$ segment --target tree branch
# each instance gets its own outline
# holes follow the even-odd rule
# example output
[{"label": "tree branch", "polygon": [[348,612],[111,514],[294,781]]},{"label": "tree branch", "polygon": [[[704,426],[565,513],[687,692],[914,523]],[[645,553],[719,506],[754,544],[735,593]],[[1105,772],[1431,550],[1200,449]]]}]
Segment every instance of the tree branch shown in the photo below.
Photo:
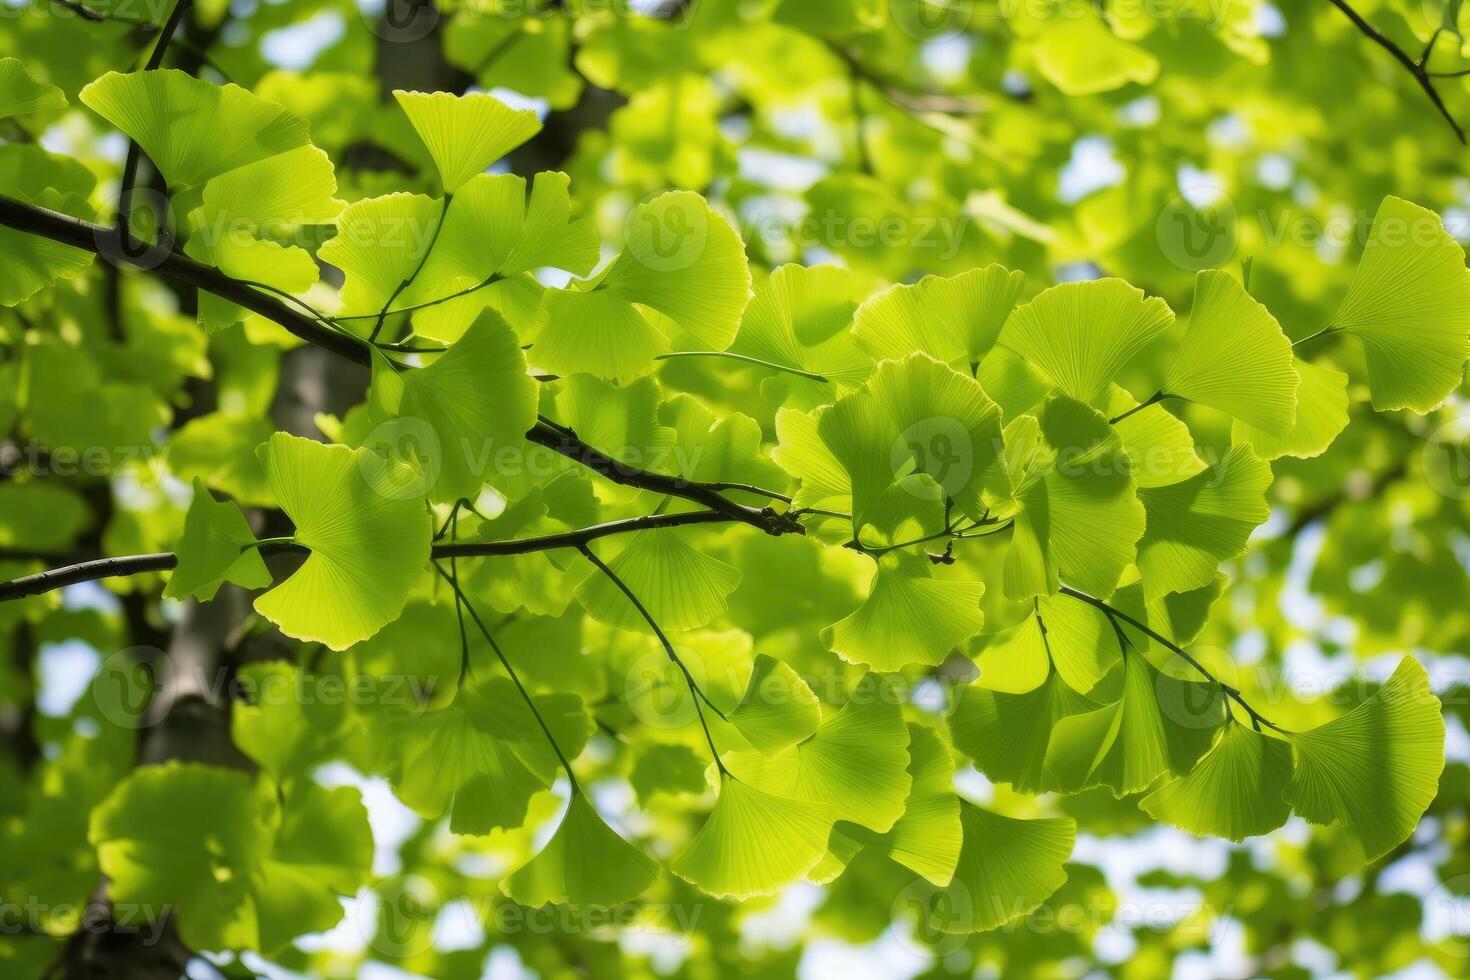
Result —
[{"label": "tree branch", "polygon": [[[649,515],[612,521],[580,529],[527,538],[502,541],[435,544],[430,552],[433,560],[452,560],[458,558],[501,557],[570,548],[579,549],[600,538],[637,531],[731,522],[738,520],[718,511],[708,510],[682,513]],[[171,570],[177,566],[178,556],[171,552],[94,559],[48,570],[0,584],[0,602],[35,596],[80,583]],[[289,541],[260,542],[258,552],[266,556],[310,553],[308,547]]]},{"label": "tree branch", "polygon": [[[651,472],[619,461],[580,440],[572,430],[541,418],[527,435],[528,440],[564,456],[621,485],[686,499],[774,535],[804,532],[797,519],[769,508],[750,507],[727,499],[714,485],[690,481],[681,477]],[[202,289],[275,322],[297,337],[367,367],[372,364],[371,345],[364,339],[335,330],[214,267],[205,265],[171,250],[160,257],[154,252],[142,258],[120,257],[123,262]],[[112,258],[111,251],[102,247],[114,233],[105,226],[0,195],[0,224],[93,253],[106,261]]]},{"label": "tree branch", "polygon": [[1463,144],[1467,143],[1465,132],[1453,117],[1445,105],[1422,61],[1417,61],[1392,40],[1376,29],[1344,0],[1330,0],[1352,23],[1363,34],[1392,55],[1414,79],[1454,132],[1457,138]]}]

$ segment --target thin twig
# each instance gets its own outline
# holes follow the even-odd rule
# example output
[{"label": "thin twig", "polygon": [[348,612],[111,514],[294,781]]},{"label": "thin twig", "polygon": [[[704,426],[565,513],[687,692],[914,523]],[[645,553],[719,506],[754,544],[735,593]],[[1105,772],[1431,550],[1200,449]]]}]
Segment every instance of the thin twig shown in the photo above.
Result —
[{"label": "thin twig", "polygon": [[[1103,613],[1111,620],[1120,620],[1162,645],[1183,659],[1209,682],[1219,687],[1223,693],[1240,705],[1251,717],[1253,721],[1259,721],[1280,734],[1291,734],[1287,730],[1275,724],[1253,708],[1243,697],[1240,691],[1218,679],[1202,664],[1180,646],[1132,616],[1095,597],[1066,586],[1059,588],[1059,593],[1089,604]],[[1115,631],[1118,625],[1114,622]]]},{"label": "thin twig", "polygon": [[669,658],[682,672],[687,684],[716,766],[722,775],[730,775],[722,761],[705,718],[701,700],[724,720],[724,713],[707,698],[659,625],[637,596],[610,567],[593,553],[589,547],[583,546],[577,550],[590,562],[626,596],[657,637]]},{"label": "thin twig", "polygon": [[1407,70],[1454,132],[1457,138],[1463,144],[1467,142],[1465,133],[1446,107],[1423,63],[1417,62],[1396,43],[1376,29],[1345,0],[1328,0],[1345,15],[1360,32],[1392,55]]}]

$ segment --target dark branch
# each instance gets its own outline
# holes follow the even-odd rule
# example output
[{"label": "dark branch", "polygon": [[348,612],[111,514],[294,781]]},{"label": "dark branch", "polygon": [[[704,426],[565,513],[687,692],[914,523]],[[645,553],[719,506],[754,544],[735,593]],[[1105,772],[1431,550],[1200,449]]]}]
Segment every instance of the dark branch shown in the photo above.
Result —
[{"label": "dark branch", "polygon": [[1392,55],[1410,74],[1454,132],[1457,138],[1463,145],[1466,141],[1465,133],[1446,107],[1422,61],[1417,61],[1396,43],[1376,29],[1344,0],[1330,0],[1353,24],[1363,34]]},{"label": "dark branch", "polygon": [[[0,224],[97,254],[105,261],[119,261],[194,286],[235,303],[278,324],[301,339],[365,366],[372,365],[371,346],[363,339],[336,330],[249,285],[175,251],[156,249],[139,256],[115,256],[116,250],[106,247],[116,233],[104,226],[0,195]],[[647,471],[619,461],[580,440],[573,431],[542,418],[528,434],[527,438],[596,472],[615,483],[695,502],[732,520],[749,524],[773,535],[803,532],[795,518],[768,508],[756,508],[736,503],[723,496],[715,485],[692,482],[680,477]]]},{"label": "dark branch", "polygon": [[[436,560],[519,555],[566,548],[579,549],[600,538],[643,530],[732,522],[738,520],[715,510],[651,515],[613,521],[580,529],[534,537],[502,541],[435,544],[430,555]],[[97,580],[171,570],[179,563],[176,553],[161,553],[96,559],[53,569],[0,584],[0,602],[42,594],[71,585]],[[290,542],[262,542],[258,550],[264,555],[308,554],[309,548]]]}]

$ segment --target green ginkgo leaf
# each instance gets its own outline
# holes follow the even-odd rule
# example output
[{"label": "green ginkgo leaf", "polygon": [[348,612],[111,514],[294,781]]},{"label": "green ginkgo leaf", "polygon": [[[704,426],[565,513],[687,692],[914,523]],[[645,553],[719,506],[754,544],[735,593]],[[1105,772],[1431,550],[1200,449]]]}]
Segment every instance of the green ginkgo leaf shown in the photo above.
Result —
[{"label": "green ginkgo leaf", "polygon": [[1048,653],[1048,642],[1040,617],[1032,615],[1016,625],[987,636],[977,658],[980,674],[975,683],[979,688],[1013,694],[1020,694],[1034,690],[1045,682],[1051,671],[1051,659]]},{"label": "green ginkgo leaf", "polygon": [[911,664],[938,665],[958,644],[978,632],[984,621],[979,602],[984,592],[984,583],[931,578],[927,560],[894,554],[880,558],[869,595],[856,611],[823,631],[822,637],[828,648],[850,663],[865,665],[878,672],[893,672]]},{"label": "green ginkgo leaf", "polygon": [[1348,375],[1332,368],[1298,360],[1295,366],[1301,381],[1297,396],[1295,424],[1285,435],[1274,435],[1238,420],[1232,425],[1232,442],[1250,445],[1263,459],[1272,460],[1285,456],[1310,459],[1324,452],[1347,426],[1349,419]]},{"label": "green ginkgo leaf", "polygon": [[1439,701],[1430,691],[1426,670],[1413,657],[1405,657],[1387,682],[1375,694],[1343,716],[1317,728],[1290,736],[1296,766],[1283,795],[1299,815],[1318,825],[1337,824],[1355,861],[1365,863],[1376,860],[1410,837],[1436,793],[1444,763],[1445,728]]},{"label": "green ginkgo leaf", "polygon": [[1123,367],[1171,324],[1175,316],[1163,298],[1151,298],[1121,279],[1108,278],[1099,280],[1065,283],[1049,288],[1015,310],[1002,331],[999,341],[1044,371],[1068,396],[1088,404],[1102,393]]},{"label": "green ginkgo leaf", "polygon": [[661,389],[653,378],[644,378],[631,384],[619,386],[588,375],[575,375],[567,380],[556,400],[562,421],[586,442],[612,458],[631,465],[656,469],[672,455],[676,436],[673,431],[660,423]]},{"label": "green ginkgo leaf", "polygon": [[598,260],[600,243],[594,227],[586,219],[572,220],[567,175],[559,173],[538,173],[528,197],[526,179],[514,174],[476,175],[456,192],[421,272],[394,307],[414,310],[413,323],[418,334],[452,343],[484,308],[494,305],[510,318],[509,303],[524,280],[536,269],[552,266],[581,276],[590,273]]},{"label": "green ginkgo leaf", "polygon": [[1126,658],[1122,699],[1096,710],[1063,718],[1056,723],[1046,754],[1046,766],[1066,793],[1105,784],[1119,797],[1148,788],[1163,772],[1186,773],[1208,748],[1217,729],[1225,722],[1224,696],[1217,685],[1178,680],[1157,670],[1145,657],[1136,652]]},{"label": "green ginkgo leaf", "polygon": [[1045,627],[1046,650],[1057,673],[1072,690],[1084,693],[1092,691],[1117,664],[1121,656],[1115,633],[1102,612],[1089,604],[1077,601],[1067,596],[1040,597],[1036,601],[1036,617]]},{"label": "green ginkgo leaf", "polygon": [[[193,948],[203,950],[254,949],[270,952],[301,933],[329,929],[343,916],[338,895],[353,893],[366,878],[372,854],[371,836],[359,794],[349,787],[330,790],[307,784],[277,802],[277,790],[267,779],[255,784],[242,772],[189,763],[173,763],[136,769],[92,812],[88,839],[95,847],[114,902],[134,908],[142,919],[177,911],[181,938]],[[213,815],[207,822],[196,818],[203,812]]]},{"label": "green ginkgo leaf", "polygon": [[278,950],[299,935],[327,931],[344,919],[343,897],[355,895],[369,878],[374,851],[372,833],[359,790],[351,787],[326,788],[304,782],[287,790],[278,808],[266,807],[267,820],[276,824],[274,842],[252,879],[253,907],[240,916],[247,923],[254,918],[256,937],[250,945],[265,951]]},{"label": "green ginkgo leaf", "polygon": [[[450,830],[464,834],[485,834],[494,829],[519,827],[525,820],[530,796],[551,786],[559,764],[536,720],[509,679],[497,677],[463,686],[449,706],[396,719],[390,731],[398,753],[390,770],[395,791],[405,804],[427,819],[450,813]],[[575,695],[555,694],[534,697],[537,708],[566,757],[576,759],[591,734],[592,721]]]},{"label": "green ginkgo leaf", "polygon": [[569,289],[547,292],[540,332],[531,356],[534,363],[555,374],[590,373],[604,378],[629,379],[649,371],[656,355],[668,349],[670,340],[684,336],[708,349],[725,350],[734,340],[751,293],[751,280],[743,245],[734,228],[696,193],[668,192],[640,206],[629,219],[625,249],[602,276]]},{"label": "green ginkgo leaf", "polygon": [[401,613],[411,588],[424,572],[433,531],[431,517],[422,502],[422,478],[411,468],[367,450],[325,445],[278,431],[258,452],[273,493],[295,526],[294,539],[312,551],[301,567],[283,582],[255,600],[255,609],[290,636],[343,649],[374,634]]},{"label": "green ginkgo leaf", "polygon": [[1168,781],[1140,801],[1139,806],[1156,819],[1200,835],[1218,836],[1236,841],[1273,831],[1287,822],[1291,808],[1281,796],[1292,774],[1292,754],[1290,742],[1258,732],[1241,723],[1227,723],[1214,747],[1185,776]]},{"label": "green ginkgo leaf", "polygon": [[1130,471],[1139,488],[1165,486],[1183,481],[1207,469],[1207,464],[1198,455],[1193,437],[1187,425],[1160,403],[1138,409],[1139,402],[1123,388],[1113,383],[1099,407],[1109,419],[1119,419],[1111,423],[1117,431],[1130,462]]},{"label": "green ginkgo leaf", "polygon": [[[794,498],[794,507],[821,507],[841,514],[851,507],[851,480],[844,464],[827,444],[821,432],[821,420],[831,409],[821,409],[809,413],[783,407],[776,414],[777,445],[772,451],[772,459],[786,473],[802,483]],[[839,431],[846,428],[845,424],[839,423]]]},{"label": "green ginkgo leaf", "polygon": [[53,85],[39,81],[32,76],[21,61],[12,57],[0,58],[0,119],[35,112],[49,112],[64,109],[68,103],[62,90]]},{"label": "green ginkgo leaf", "polygon": [[707,820],[685,849],[669,865],[671,871],[711,896],[741,899],[772,894],[805,876],[824,859],[834,819],[831,808],[823,803],[785,799],[766,793],[727,774],[721,776],[719,797]]},{"label": "green ginkgo leaf", "polygon": [[1168,369],[1162,389],[1170,395],[1210,406],[1246,423],[1279,436],[1290,432],[1296,421],[1295,417],[1299,377],[1293,365],[1291,344],[1270,312],[1249,294],[1237,279],[1216,269],[1199,272],[1188,327]]},{"label": "green ginkgo leaf", "polygon": [[785,752],[770,757],[748,752],[727,754],[726,763],[739,779],[776,797],[828,804],[835,819],[856,823],[880,833],[888,831],[903,814],[910,789],[908,732],[896,697],[871,674],[844,707],[822,723],[813,736]]},{"label": "green ginkgo leaf", "polygon": [[816,732],[821,721],[820,702],[801,676],[787,664],[762,653],[756,657],[745,694],[734,710],[726,713],[726,718],[752,746],[767,755],[773,755],[806,739]]},{"label": "green ginkgo leaf", "polygon": [[[0,183],[5,196],[89,220],[93,215],[86,201],[97,181],[86,168],[32,144],[7,143],[0,146]],[[62,244],[45,237],[27,234],[5,227],[0,229],[0,245],[7,259],[0,265],[0,306],[14,306],[60,279],[71,278],[90,266],[93,257],[91,251]]]},{"label": "green ginkgo leaf", "polygon": [[853,533],[856,538],[872,520],[880,499],[893,483],[898,472],[911,456],[911,451],[881,402],[866,388],[843,397],[821,413],[817,420],[817,434],[828,449],[824,455],[836,461],[846,472],[846,479],[841,481],[849,490]]},{"label": "green ginkgo leaf", "polygon": [[857,307],[858,283],[851,271],[835,266],[803,266],[781,265],[756,287],[753,299],[746,310],[731,351],[801,372],[818,375],[830,382],[852,387],[861,384],[872,370],[872,358],[859,350],[847,328]]},{"label": "green ginkgo leaf", "polygon": [[138,143],[172,188],[197,185],[233,169],[308,144],[310,128],[306,120],[233,84],[215,85],[173,68],[127,73],[109,72],[80,90],[81,101]]},{"label": "green ginkgo leaf", "polygon": [[476,92],[460,95],[447,92],[424,93],[395,90],[393,95],[431,155],[439,172],[444,193],[453,194],[468,181],[533,136],[542,128],[534,111],[513,109],[488,93]]},{"label": "green ginkgo leaf", "polygon": [[1272,481],[1271,467],[1247,446],[1234,446],[1216,466],[1182,483],[1139,491],[1139,496],[1147,512],[1147,528],[1139,543],[1137,560],[1147,597],[1153,599],[1171,592],[1184,592],[1210,585],[1221,563],[1243,555],[1251,533],[1271,516],[1265,494]]},{"label": "green ginkgo leaf", "polygon": [[1006,432],[1007,461],[1022,509],[1017,516],[1005,567],[1005,593],[1013,599],[1055,593],[1061,571],[1071,583],[1101,598],[1111,594],[1125,568],[1136,559],[1138,541],[1144,532],[1145,516],[1131,473],[1131,465],[1118,434],[1097,411],[1071,399],[1056,395],[1043,406],[1038,420],[1026,415],[1008,425]]},{"label": "green ginkgo leaf", "polygon": [[1040,30],[1035,43],[1037,66],[1043,76],[1066,95],[1081,96],[1110,92],[1132,83],[1146,85],[1153,82],[1159,73],[1159,61],[1145,49],[1119,38],[1092,10],[1059,8],[1060,13]]},{"label": "green ginkgo leaf", "polygon": [[702,794],[710,787],[706,774],[708,766],[688,744],[652,744],[640,752],[628,779],[638,796],[639,805],[646,808],[658,794],[667,794],[673,796]]},{"label": "green ginkgo leaf", "polygon": [[200,479],[193,481],[193,498],[185,519],[184,533],[176,549],[179,561],[163,594],[171,598],[182,599],[191,596],[202,601],[211,600],[226,580],[247,589],[264,588],[270,584],[271,576],[255,547],[256,538],[238,507],[233,502],[217,502]]},{"label": "green ginkgo leaf", "polygon": [[554,835],[530,861],[501,881],[501,891],[522,906],[537,907],[547,904],[568,904],[576,907],[617,905],[637,897],[659,876],[659,865],[613,830],[601,819],[584,792],[573,791],[564,819]]},{"label": "green ginkgo leaf", "polygon": [[[442,216],[442,202],[419,194],[397,193],[357,201],[342,210],[337,220],[337,234],[319,249],[320,258],[342,270],[345,278],[342,289],[343,313],[349,315],[377,314],[384,310],[419,268],[432,244]],[[370,319],[352,321],[364,334],[373,327],[374,321]]]},{"label": "green ginkgo leaf", "polygon": [[1438,214],[1407,201],[1387,195],[1379,207],[1360,262],[1348,292],[1330,327],[1356,336],[1363,344],[1373,405],[1379,412],[1406,408],[1422,414],[1435,409],[1459,386],[1470,345],[1470,269],[1466,268],[1464,250],[1445,229]]},{"label": "green ginkgo leaf", "polygon": [[849,823],[842,825],[840,832],[918,873],[934,885],[945,886],[953,878],[962,846],[961,801],[954,791],[954,760],[950,749],[933,730],[923,725],[909,723],[909,769],[912,785],[903,814],[887,833],[877,834],[862,826]]},{"label": "green ginkgo leaf", "polygon": [[1054,671],[1041,686],[1027,693],[1016,695],[994,692],[973,686],[961,687],[949,718],[950,732],[956,746],[974,760],[977,768],[993,781],[1011,783],[1019,793],[1053,792],[1061,789],[1061,783],[1044,765],[1053,727],[1064,718],[1093,710],[1097,703],[1072,690]]},{"label": "green ginkgo leaf", "polygon": [[429,453],[428,493],[434,499],[447,502],[476,498],[495,464],[509,449],[518,453],[525,445],[525,435],[536,422],[538,397],[536,382],[531,379],[516,335],[497,312],[486,309],[449,351],[424,368],[401,373],[383,357],[375,358],[369,403],[376,420],[401,419],[407,424],[426,426],[434,444],[415,450]]},{"label": "green ginkgo leaf", "polygon": [[993,347],[1024,286],[1026,274],[992,264],[950,277],[927,276],[914,285],[897,284],[865,301],[857,312],[852,331],[859,344],[876,360],[900,359],[918,351],[947,364],[977,365]]},{"label": "green ginkgo leaf", "polygon": [[960,804],[963,844],[951,882],[937,893],[948,901],[928,901],[928,927],[936,932],[965,934],[992,930],[1034,910],[1068,880],[1064,866],[1074,847],[1076,826],[1070,818],[1023,820],[996,814],[961,799]]},{"label": "green ginkgo leaf", "polygon": [[[740,570],[698,550],[687,542],[684,531],[669,529],[638,531],[608,565],[665,631],[693,630],[708,624],[724,612],[729,594],[740,584]],[[595,619],[617,629],[648,632],[650,628],[644,616],[611,578],[592,566],[576,590],[576,598]]]},{"label": "green ginkgo leaf", "polygon": [[[1003,440],[1000,408],[984,392],[977,381],[920,352],[901,359],[882,362],[866,386],[888,413],[890,424],[898,431],[899,449],[907,448],[915,472],[928,474],[943,492],[974,518],[982,517],[987,502],[1007,497],[1010,489],[1000,459]],[[890,447],[890,472],[893,476],[893,447]]]}]

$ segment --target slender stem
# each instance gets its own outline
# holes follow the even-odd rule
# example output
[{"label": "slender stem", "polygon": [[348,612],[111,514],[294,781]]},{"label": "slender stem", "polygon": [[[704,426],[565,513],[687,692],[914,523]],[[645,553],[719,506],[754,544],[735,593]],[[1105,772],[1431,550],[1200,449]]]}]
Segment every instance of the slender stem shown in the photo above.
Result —
[{"label": "slender stem", "polygon": [[370,343],[376,341],[390,313],[392,304],[398,297],[416,278],[421,271],[433,249],[443,225],[453,194],[446,193],[442,201],[441,210],[428,243],[411,273],[399,283],[385,302],[368,337]]},{"label": "slender stem", "polygon": [[653,631],[670,659],[681,671],[686,681],[702,727],[715,763],[721,774],[730,775],[720,757],[703,712],[702,701],[724,720],[724,713],[708,699],[656,621],[635,594],[611,568],[593,553],[589,547],[583,546],[577,550],[596,567],[626,596]]},{"label": "slender stem", "polygon": [[1254,709],[1243,697],[1239,691],[1215,677],[1208,669],[1179,645],[1170,640],[1141,621],[1097,598],[1067,586],[1061,586],[1060,593],[1088,604],[1102,612],[1111,620],[1120,620],[1162,645],[1183,659],[1211,683],[1217,686],[1231,699],[1240,705],[1252,718],[1283,734],[1291,734],[1287,730],[1275,724]]},{"label": "slender stem", "polygon": [[279,537],[263,538],[245,546],[242,550],[247,550],[253,548],[259,550],[263,553],[268,553],[293,547],[298,543],[293,536],[281,536]]},{"label": "slender stem", "polygon": [[478,283],[442,297],[408,306],[389,310],[385,313],[341,315],[332,318],[339,322],[377,318],[384,315],[394,315],[418,311],[440,305],[475,292],[502,281],[502,277],[498,273],[492,275]]},{"label": "slender stem", "polygon": [[[450,557],[450,583],[455,595],[456,615],[461,644],[461,662],[458,686],[461,690],[470,671],[469,641],[464,620],[464,600],[460,589],[457,567],[457,557]],[[457,525],[460,502],[456,502],[451,511],[449,522],[451,545],[455,542],[457,535]]]},{"label": "slender stem", "polygon": [[524,702],[536,720],[567,776],[573,792],[580,793],[581,789],[569,762],[536,705],[514,669],[469,599],[462,591],[455,580],[435,562],[435,571],[448,582],[456,595],[457,602],[463,605],[507,672]]},{"label": "slender stem", "polygon": [[[121,248],[126,252],[133,241],[130,227],[132,199],[142,156],[141,148],[135,139],[130,139],[122,172],[117,202],[116,231]],[[168,46],[190,5],[191,0],[176,0],[144,66],[143,71],[153,71],[160,67],[165,56]]]},{"label": "slender stem", "polygon": [[793,498],[788,495],[747,484],[736,482],[720,481],[707,484],[707,486],[724,491],[738,491],[752,494],[780,501],[787,504],[793,503]]},{"label": "slender stem", "polygon": [[1343,328],[1336,326],[1328,326],[1314,333],[1293,342],[1292,345],[1293,349],[1314,340],[1342,332]]},{"label": "slender stem", "polygon": [[1135,414],[1174,396],[1159,391],[1146,400],[1119,415],[1109,419],[1109,424],[1114,425],[1130,417]]},{"label": "slender stem", "polygon": [[828,378],[820,374],[772,362],[751,356],[727,351],[678,351],[657,355],[656,360],[664,360],[687,357],[712,357],[725,358],[763,367],[773,370],[791,374],[821,383],[830,383]]}]

